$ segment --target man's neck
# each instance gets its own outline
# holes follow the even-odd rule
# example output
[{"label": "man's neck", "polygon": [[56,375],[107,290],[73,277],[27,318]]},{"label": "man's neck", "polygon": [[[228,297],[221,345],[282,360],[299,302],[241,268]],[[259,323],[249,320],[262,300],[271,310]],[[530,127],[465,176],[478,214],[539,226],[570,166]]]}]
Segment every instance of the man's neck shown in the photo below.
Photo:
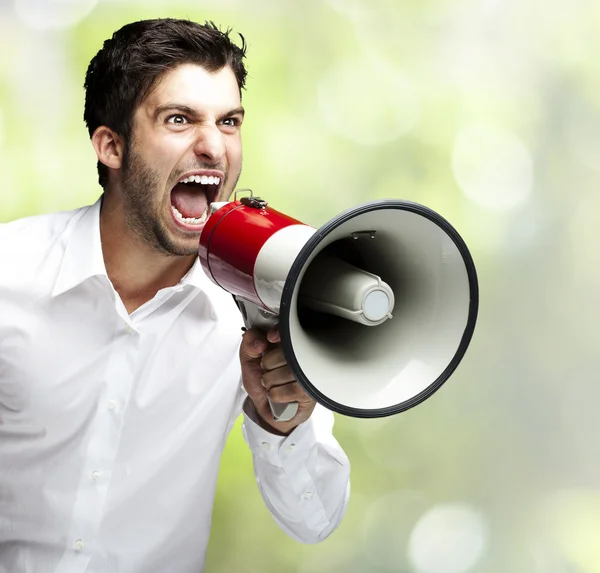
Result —
[{"label": "man's neck", "polygon": [[115,204],[105,195],[103,200],[100,218],[100,231],[104,261],[108,277],[122,300],[129,314],[154,297],[159,290],[176,285],[192,266],[195,260],[195,256],[181,257],[164,255],[154,250],[133,234],[127,228],[122,208]]}]

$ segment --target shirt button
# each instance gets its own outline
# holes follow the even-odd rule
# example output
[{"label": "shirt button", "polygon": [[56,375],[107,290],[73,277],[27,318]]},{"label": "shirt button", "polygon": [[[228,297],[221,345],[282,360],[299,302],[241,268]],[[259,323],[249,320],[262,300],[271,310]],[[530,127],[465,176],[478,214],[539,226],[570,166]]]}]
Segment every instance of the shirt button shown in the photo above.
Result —
[{"label": "shirt button", "polygon": [[83,542],[81,539],[78,539],[75,543],[75,548],[77,551],[81,551],[84,547],[84,543]]},{"label": "shirt button", "polygon": [[135,331],[127,322],[125,325],[125,331],[129,334],[133,334]]},{"label": "shirt button", "polygon": [[293,444],[289,444],[286,448],[286,449],[288,452],[292,452],[294,450],[295,446],[295,444],[291,443]]},{"label": "shirt button", "polygon": [[114,399],[110,399],[108,403],[108,408],[111,410],[115,410],[117,406],[117,401]]},{"label": "shirt button", "polygon": [[304,499],[307,500],[312,498],[313,496],[313,492],[311,491],[307,491],[303,496]]},{"label": "shirt button", "polygon": [[270,451],[271,449],[271,444],[268,442],[262,442],[262,449],[265,451]]},{"label": "shirt button", "polygon": [[95,470],[91,472],[91,479],[95,482],[97,482],[99,480],[100,476],[100,472],[96,470]]}]

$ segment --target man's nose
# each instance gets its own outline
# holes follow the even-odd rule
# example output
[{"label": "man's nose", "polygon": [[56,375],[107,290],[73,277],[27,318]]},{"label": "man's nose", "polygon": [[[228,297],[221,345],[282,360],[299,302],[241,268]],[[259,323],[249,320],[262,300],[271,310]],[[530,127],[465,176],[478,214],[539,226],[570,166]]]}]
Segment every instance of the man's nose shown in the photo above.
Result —
[{"label": "man's nose", "polygon": [[217,164],[221,163],[225,155],[225,144],[224,135],[216,125],[203,125],[198,127],[198,132],[194,146],[194,150],[197,156],[206,162],[213,164]]}]

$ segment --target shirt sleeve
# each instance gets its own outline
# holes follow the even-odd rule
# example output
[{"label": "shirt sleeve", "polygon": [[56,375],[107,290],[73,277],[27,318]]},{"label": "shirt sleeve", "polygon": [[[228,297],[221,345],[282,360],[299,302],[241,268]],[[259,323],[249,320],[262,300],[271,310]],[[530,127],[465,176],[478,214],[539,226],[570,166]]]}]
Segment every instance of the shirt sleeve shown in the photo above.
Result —
[{"label": "shirt sleeve", "polygon": [[350,492],[350,462],[332,433],[334,418],[333,413],[317,403],[310,418],[298,426],[287,436],[278,436],[270,433],[258,425],[244,412],[243,435],[253,454],[255,476],[259,489],[267,507],[282,530],[290,536],[303,543],[316,543],[323,540],[337,528],[346,510]]}]

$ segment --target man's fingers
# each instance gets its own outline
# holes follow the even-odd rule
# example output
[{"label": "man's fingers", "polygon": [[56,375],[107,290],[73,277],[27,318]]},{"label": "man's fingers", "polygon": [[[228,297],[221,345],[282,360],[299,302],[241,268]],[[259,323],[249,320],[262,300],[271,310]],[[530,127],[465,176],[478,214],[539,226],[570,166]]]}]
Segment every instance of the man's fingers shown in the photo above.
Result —
[{"label": "man's fingers", "polygon": [[294,402],[305,403],[313,401],[311,397],[307,394],[297,382],[291,382],[286,384],[275,386],[268,390],[267,394],[270,400],[275,403],[285,403]]},{"label": "man's fingers", "polygon": [[280,333],[279,332],[278,325],[275,327],[270,329],[267,334],[267,340],[272,343],[277,343],[281,341]]},{"label": "man's fingers", "polygon": [[248,329],[242,337],[242,342],[240,348],[240,358],[247,361],[256,359],[261,357],[268,347],[268,342],[264,334],[260,330],[254,329]]},{"label": "man's fingers", "polygon": [[271,371],[265,372],[262,374],[261,383],[266,389],[296,381],[288,364],[281,367]]},{"label": "man's fingers", "polygon": [[268,371],[273,370],[282,366],[286,365],[286,360],[282,348],[279,346],[265,353],[262,359],[261,364],[263,370]]}]

